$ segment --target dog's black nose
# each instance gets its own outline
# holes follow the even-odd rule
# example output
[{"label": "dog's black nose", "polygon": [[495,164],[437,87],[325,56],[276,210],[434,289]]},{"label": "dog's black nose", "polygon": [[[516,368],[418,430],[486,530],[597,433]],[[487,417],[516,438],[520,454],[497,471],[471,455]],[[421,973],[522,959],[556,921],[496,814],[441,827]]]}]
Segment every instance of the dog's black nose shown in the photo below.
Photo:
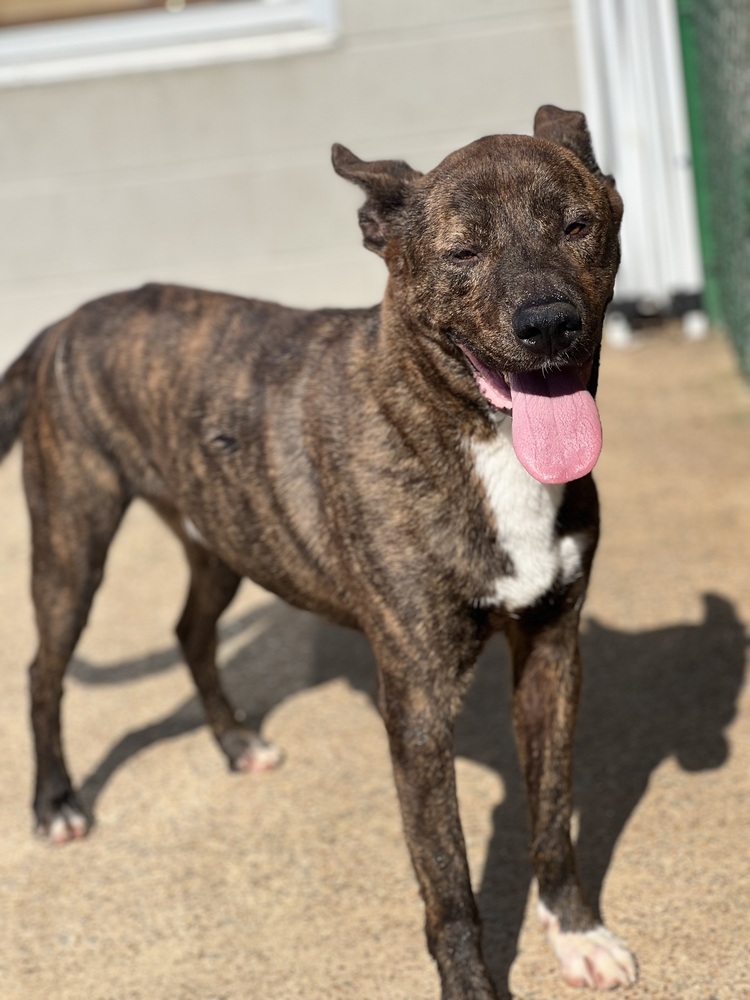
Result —
[{"label": "dog's black nose", "polygon": [[516,336],[526,348],[537,354],[551,357],[571,346],[582,326],[580,314],[569,301],[556,301],[520,307],[512,317],[512,327]]}]

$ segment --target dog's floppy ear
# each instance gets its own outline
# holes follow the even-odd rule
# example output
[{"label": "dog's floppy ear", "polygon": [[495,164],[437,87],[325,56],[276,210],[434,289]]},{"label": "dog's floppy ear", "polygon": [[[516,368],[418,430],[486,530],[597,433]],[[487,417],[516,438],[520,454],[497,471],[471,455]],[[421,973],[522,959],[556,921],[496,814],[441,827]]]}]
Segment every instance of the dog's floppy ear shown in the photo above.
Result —
[{"label": "dog's floppy ear", "polygon": [[566,111],[552,105],[544,105],[539,108],[534,118],[534,137],[554,142],[565,147],[575,153],[588,169],[605,185],[616,221],[619,225],[623,210],[622,201],[615,187],[614,178],[610,175],[604,175],[596,162],[591,139],[584,114],[576,111]]},{"label": "dog's floppy ear", "polygon": [[411,183],[422,175],[400,160],[367,162],[360,159],[343,145],[334,144],[332,148],[332,161],[334,169],[339,175],[356,184],[366,192],[368,198],[359,212],[359,222],[364,238],[364,246],[383,257],[391,234],[393,222],[404,208]]}]

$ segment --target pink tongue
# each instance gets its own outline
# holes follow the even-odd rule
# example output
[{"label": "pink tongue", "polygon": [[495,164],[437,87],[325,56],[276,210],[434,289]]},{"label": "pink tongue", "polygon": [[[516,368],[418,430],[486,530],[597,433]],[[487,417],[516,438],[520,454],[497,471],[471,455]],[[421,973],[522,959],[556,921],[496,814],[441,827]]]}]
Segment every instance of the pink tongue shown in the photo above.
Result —
[{"label": "pink tongue", "polygon": [[574,368],[552,372],[544,376],[538,372],[509,375],[512,401],[512,433],[514,449],[521,463],[534,478],[543,483],[564,483],[580,478],[592,470],[600,454],[602,443],[601,426],[597,406]]}]

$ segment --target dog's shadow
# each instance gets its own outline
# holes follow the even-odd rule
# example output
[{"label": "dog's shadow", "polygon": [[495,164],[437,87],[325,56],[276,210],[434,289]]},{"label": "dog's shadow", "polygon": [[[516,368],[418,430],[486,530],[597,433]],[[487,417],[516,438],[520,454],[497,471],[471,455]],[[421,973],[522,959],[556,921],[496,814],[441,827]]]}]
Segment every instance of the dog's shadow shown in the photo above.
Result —
[{"label": "dog's shadow", "polygon": [[[688,772],[721,767],[730,754],[724,731],[735,715],[736,700],[744,679],[747,639],[732,603],[718,595],[704,595],[704,622],[641,632],[621,632],[588,620],[582,635],[585,677],[577,731],[575,799],[579,815],[578,857],[582,879],[592,904],[598,909],[603,882],[620,834],[645,792],[652,772],[670,755]],[[456,733],[456,753],[495,770],[501,776],[505,794],[493,817],[493,829],[478,899],[484,927],[484,951],[498,986],[505,990],[527,901],[529,885],[527,810],[510,725],[510,675],[502,642],[494,639],[483,655]],[[270,709],[294,692],[341,677],[374,698],[375,670],[368,644],[360,634],[326,624],[277,602],[232,621],[223,630],[223,639],[241,643],[222,671],[227,689],[255,726]],[[192,698],[167,718],[130,734],[115,744],[81,788],[84,805],[90,810],[112,774],[133,755],[153,743],[193,730],[204,723],[197,698]],[[100,668],[75,660],[70,673],[83,683],[124,683],[180,664],[176,648],[146,658]],[[251,638],[243,644],[242,636],[250,630]]]}]

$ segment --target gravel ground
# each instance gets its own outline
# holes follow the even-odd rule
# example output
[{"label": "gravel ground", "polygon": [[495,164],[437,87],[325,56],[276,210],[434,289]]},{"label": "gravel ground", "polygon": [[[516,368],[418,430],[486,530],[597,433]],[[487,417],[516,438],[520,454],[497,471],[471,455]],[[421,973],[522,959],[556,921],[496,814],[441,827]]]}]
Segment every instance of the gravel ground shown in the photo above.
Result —
[{"label": "gravel ground", "polygon": [[[106,579],[68,679],[64,728],[71,768],[98,820],[90,839],[55,850],[30,835],[31,756],[24,671],[34,643],[28,588],[28,530],[15,451],[0,470],[0,649],[0,822],[5,831],[0,863],[0,997],[12,1000],[435,1000],[438,980],[423,944],[421,905],[403,844],[382,727],[371,702],[372,662],[361,638],[284,607],[248,583],[225,618],[222,657],[227,684],[243,707],[265,715],[264,730],[287,753],[284,767],[269,775],[239,776],[228,773],[208,734],[172,637],[187,578],[177,546],[145,507],[134,506],[113,548]],[[587,667],[575,774],[581,871],[613,930],[625,938],[640,958],[640,982],[627,995],[634,1000],[739,1000],[750,995],[750,699],[745,680],[750,612],[750,399],[722,339],[685,344],[673,330],[646,337],[631,351],[606,351],[600,394],[606,446],[597,473],[604,511],[604,533],[586,612],[583,644]],[[472,869],[486,928],[486,950],[499,982],[508,979],[517,1000],[564,1000],[577,994],[560,983],[535,919],[525,856],[525,814],[508,726],[507,671],[501,642],[485,653],[457,735],[460,798]]]}]

